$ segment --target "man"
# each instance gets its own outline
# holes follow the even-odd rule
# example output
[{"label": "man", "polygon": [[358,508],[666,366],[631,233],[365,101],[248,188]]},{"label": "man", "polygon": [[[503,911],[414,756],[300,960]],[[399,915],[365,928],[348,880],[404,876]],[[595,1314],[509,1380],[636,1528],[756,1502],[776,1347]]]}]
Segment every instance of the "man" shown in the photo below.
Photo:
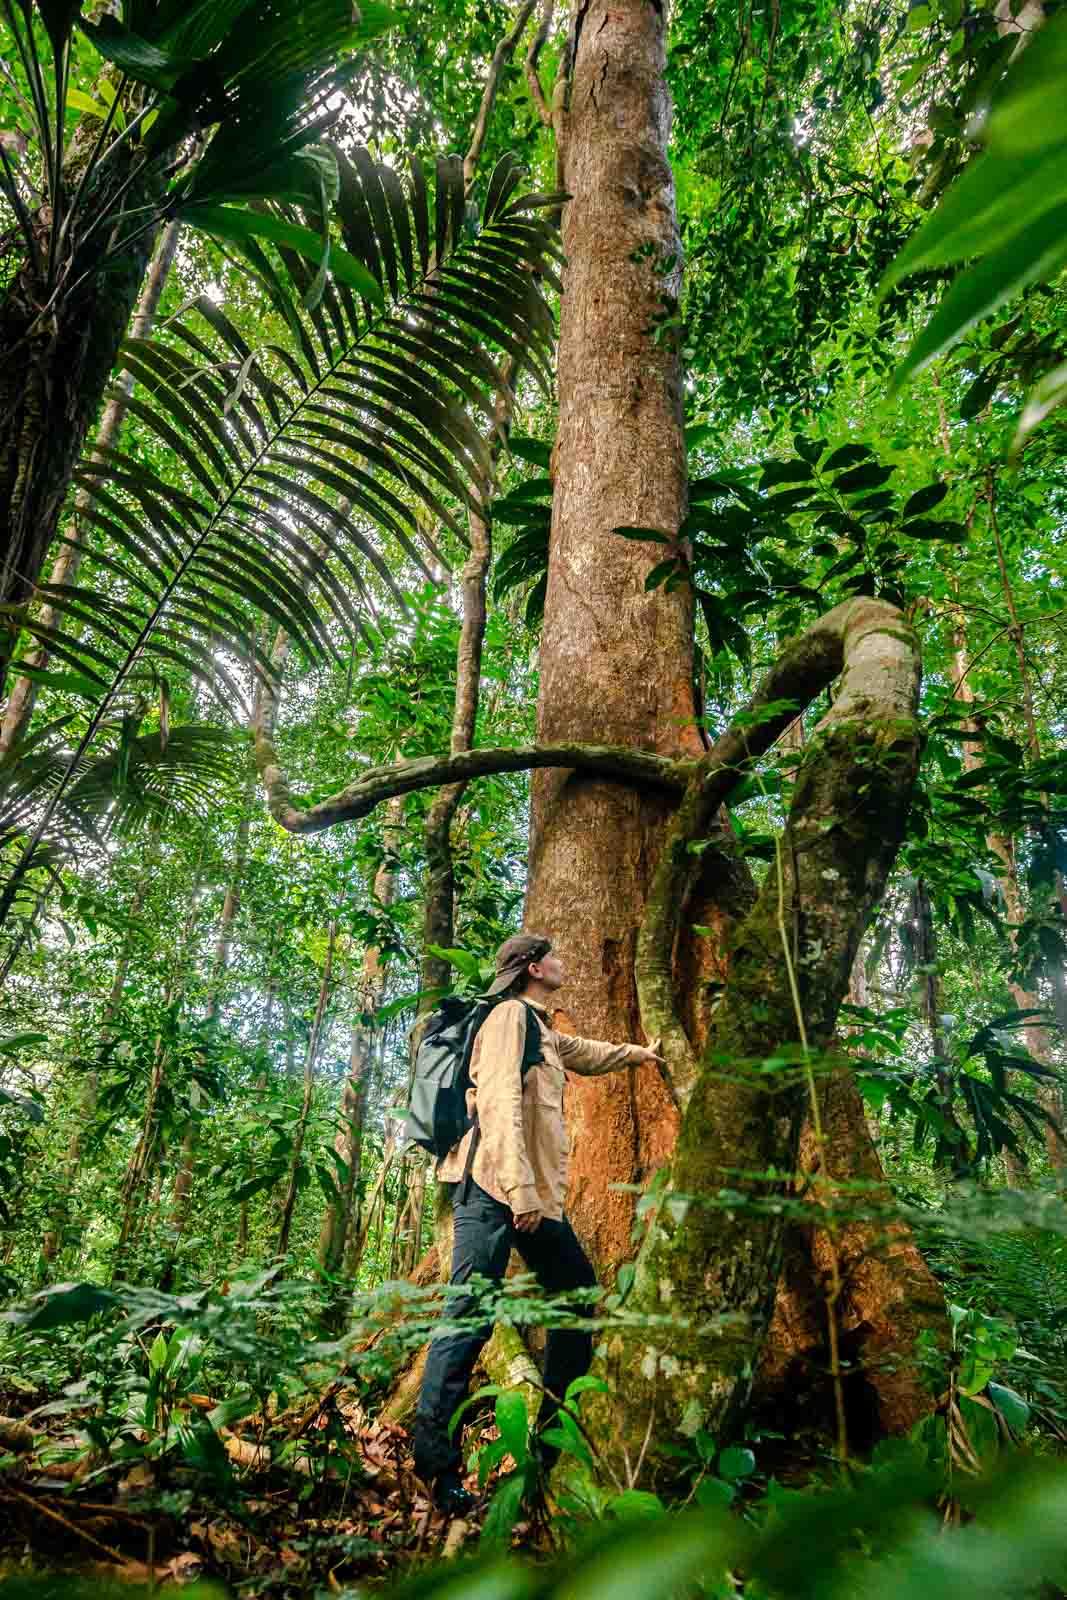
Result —
[{"label": "man", "polygon": [[[511,1249],[515,1247],[547,1292],[588,1289],[587,1314],[594,1308],[596,1284],[594,1271],[563,1212],[568,1146],[562,1113],[565,1069],[592,1076],[660,1060],[653,1050],[637,1044],[614,1045],[556,1033],[550,1024],[547,1005],[565,981],[564,967],[547,937],[518,934],[501,945],[489,995],[503,995],[481,1026],[473,1047],[468,1112],[478,1121],[438,1164],[438,1180],[453,1183],[454,1235],[451,1284],[463,1285],[477,1274],[498,1284],[504,1277]],[[448,1421],[467,1393],[476,1359],[493,1328],[489,1322],[473,1330],[437,1336],[429,1347],[414,1430],[415,1472],[433,1487],[434,1503],[452,1516],[462,1515],[475,1501],[462,1485],[460,1439],[448,1437]],[[547,1337],[539,1431],[550,1425],[568,1384],[589,1369],[592,1335],[577,1329],[552,1329]],[[468,1319],[476,1312],[475,1297],[459,1296],[449,1305],[449,1318]],[[542,1444],[542,1460],[547,1467],[558,1453]]]}]

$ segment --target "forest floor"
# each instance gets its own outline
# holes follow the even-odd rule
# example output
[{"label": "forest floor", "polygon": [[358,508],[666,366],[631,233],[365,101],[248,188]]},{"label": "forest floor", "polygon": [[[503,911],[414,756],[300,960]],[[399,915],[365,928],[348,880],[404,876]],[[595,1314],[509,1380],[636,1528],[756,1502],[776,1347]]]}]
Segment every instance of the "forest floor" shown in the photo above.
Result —
[{"label": "forest floor", "polygon": [[[324,1395],[269,1421],[252,1416],[219,1431],[226,1459],[190,1466],[188,1451],[153,1462],[135,1454],[97,1466],[73,1437],[69,1412],[52,1432],[39,1409],[48,1400],[41,1395],[0,1394],[0,1586],[30,1574],[76,1575],[135,1584],[176,1586],[207,1578],[248,1599],[326,1594],[356,1582],[373,1585],[396,1579],[423,1561],[471,1547],[477,1540],[476,1522],[450,1524],[432,1505],[412,1469],[408,1431],[396,1423],[368,1417],[354,1394],[334,1385]],[[529,1546],[536,1530],[520,1522],[514,1530],[515,1542]],[[206,1410],[215,1402],[195,1395],[190,1401]],[[172,1419],[175,1431],[188,1426],[188,1414]],[[485,1416],[485,1438],[495,1435],[489,1413]]]}]

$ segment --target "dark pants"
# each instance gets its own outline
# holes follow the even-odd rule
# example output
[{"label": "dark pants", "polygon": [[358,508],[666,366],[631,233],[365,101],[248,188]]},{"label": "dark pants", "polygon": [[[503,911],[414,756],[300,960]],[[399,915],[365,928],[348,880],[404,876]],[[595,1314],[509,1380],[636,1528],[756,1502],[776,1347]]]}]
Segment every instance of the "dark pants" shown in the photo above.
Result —
[{"label": "dark pants", "polygon": [[[511,1249],[515,1248],[546,1291],[553,1293],[585,1287],[593,1291],[585,1302],[572,1307],[579,1315],[591,1315],[596,1297],[596,1276],[568,1221],[544,1219],[532,1234],[515,1230],[511,1211],[470,1180],[466,1202],[459,1201],[464,1186],[458,1185],[454,1205],[454,1237],[451,1284],[461,1286],[477,1274],[496,1283],[503,1281]],[[460,1423],[452,1439],[448,1433],[449,1419],[466,1397],[477,1356],[492,1333],[492,1322],[474,1329],[435,1337],[429,1347],[414,1429],[414,1461],[417,1474],[427,1482],[461,1465]],[[592,1352],[592,1334],[578,1329],[552,1329],[548,1332],[543,1377],[545,1391],[537,1426],[549,1426],[568,1385],[588,1370]],[[467,1318],[476,1313],[477,1301],[474,1295],[451,1298],[446,1314],[449,1320]]]}]

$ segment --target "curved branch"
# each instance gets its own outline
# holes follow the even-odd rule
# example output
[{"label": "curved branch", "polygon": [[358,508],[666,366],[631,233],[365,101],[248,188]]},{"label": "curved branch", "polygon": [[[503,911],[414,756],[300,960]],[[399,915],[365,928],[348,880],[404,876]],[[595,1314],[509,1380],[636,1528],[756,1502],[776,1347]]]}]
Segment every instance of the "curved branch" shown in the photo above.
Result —
[{"label": "curved branch", "polygon": [[693,771],[693,762],[678,761],[633,749],[579,745],[523,746],[515,748],[477,749],[446,756],[428,755],[366,770],[351,784],[331,797],[305,807],[294,799],[271,738],[262,723],[255,730],[255,756],[271,817],[289,832],[305,835],[367,816],[377,805],[396,795],[503,773],[555,767],[683,793]]},{"label": "curved branch", "polygon": [[463,166],[465,191],[470,191],[503,72],[510,61],[535,7],[536,0],[522,0],[513,27],[498,43],[491,62],[470,145]]},{"label": "curved branch", "polygon": [[818,726],[815,736],[854,720],[866,725],[891,718],[914,720],[919,658],[913,636],[898,609],[882,601],[859,597],[833,608],[787,646],[750,702],[695,769],[659,859],[638,944],[635,973],[643,1030],[648,1039],[660,1038],[677,1105],[683,1110],[697,1077],[698,1062],[674,1004],[672,973],[674,948],[695,860],[691,845],[707,837],[726,798],[753,762],[765,754],[796,718],[840,673],[844,674],[834,706]]},{"label": "curved branch", "polygon": [[541,121],[545,127],[552,128],[553,122],[552,111],[546,99],[539,72],[539,59],[551,28],[554,16],[555,0],[542,0],[542,8],[539,18],[538,27],[529,49],[525,63],[526,78],[530,94]]}]

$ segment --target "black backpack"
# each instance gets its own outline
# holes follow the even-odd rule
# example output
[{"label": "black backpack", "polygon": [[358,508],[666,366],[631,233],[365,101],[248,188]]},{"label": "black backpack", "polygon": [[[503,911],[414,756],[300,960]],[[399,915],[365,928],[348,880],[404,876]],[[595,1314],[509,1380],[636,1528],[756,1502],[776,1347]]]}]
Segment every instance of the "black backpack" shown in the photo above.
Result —
[{"label": "black backpack", "polygon": [[[483,997],[474,1000],[451,996],[445,998],[429,1019],[416,1055],[412,1087],[403,1137],[439,1157],[446,1155],[476,1121],[467,1115],[466,1095],[471,1083],[470,1062],[476,1035],[497,1000]],[[530,1067],[544,1060],[540,1029],[527,1007],[526,1031],[521,1068],[523,1079]]]}]

